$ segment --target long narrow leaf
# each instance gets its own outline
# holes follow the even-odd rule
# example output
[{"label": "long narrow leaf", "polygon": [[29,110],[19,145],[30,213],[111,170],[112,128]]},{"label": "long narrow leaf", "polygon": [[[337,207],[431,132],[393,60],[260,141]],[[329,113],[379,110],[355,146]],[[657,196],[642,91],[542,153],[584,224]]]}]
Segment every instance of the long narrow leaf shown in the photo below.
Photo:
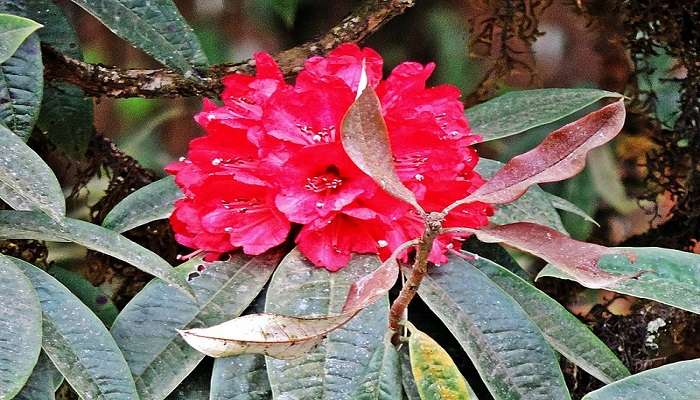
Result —
[{"label": "long narrow leaf", "polygon": [[71,293],[57,281],[45,272],[26,262],[13,258],[12,260],[30,280],[37,291],[43,312],[43,338],[42,347],[54,364],[79,395],[85,399],[113,400],[138,399],[138,395],[126,361],[110,334],[99,319]]},{"label": "long narrow leaf", "polygon": [[41,210],[55,220],[60,219],[65,213],[65,202],[59,182],[47,164],[28,146],[18,136],[0,124],[0,147],[2,151],[0,155],[0,197],[12,207],[21,210]]},{"label": "long narrow leaf", "polygon": [[584,396],[583,400],[659,400],[663,399],[674,400],[694,400],[700,398],[700,359],[678,362],[642,372],[592,392]]},{"label": "long narrow leaf", "polygon": [[[321,343],[325,336],[349,322],[360,312],[384,296],[395,282],[398,275],[398,266],[394,255],[377,268],[374,263],[379,261],[374,257],[356,257],[349,266],[361,265],[371,273],[355,278],[344,299],[344,307],[336,313],[330,314],[330,309],[318,315],[309,315],[303,313],[299,316],[281,313],[268,313],[248,315],[209,328],[184,330],[180,332],[187,342],[201,352],[214,357],[223,357],[247,353],[264,354],[275,358],[286,359],[296,358]],[[300,265],[304,268],[313,268],[297,249],[286,257],[283,266]]]},{"label": "long narrow leaf", "polygon": [[10,258],[0,255],[0,319],[0,399],[12,399],[22,388],[29,378],[38,359],[42,341],[41,332],[42,320],[41,307],[36,293],[30,282]]},{"label": "long narrow leaf", "polygon": [[552,347],[580,367],[598,379],[606,383],[610,383],[629,376],[629,371],[608,347],[594,335],[592,331],[556,301],[526,281],[520,278],[505,268],[485,258],[473,255],[471,260],[465,261],[480,270],[518,302],[543,332]]},{"label": "long narrow leaf", "polygon": [[71,0],[94,16],[113,32],[149,54],[164,65],[184,73],[192,72],[194,66],[201,66],[207,63],[206,58],[193,31],[181,16],[172,0],[151,0],[147,2],[140,0],[100,0],[96,1],[80,0]]},{"label": "long narrow leaf", "polygon": [[[617,253],[603,256],[597,262],[598,268],[608,273],[630,276],[635,276],[635,279],[618,280],[602,285],[605,289],[642,298],[650,299],[676,307],[700,314],[700,255],[692,253],[662,248],[639,248],[621,247],[612,249]],[[586,282],[577,277],[558,265],[549,265],[540,272],[537,279],[547,276],[573,280],[577,281],[585,286]]]},{"label": "long narrow leaf", "polygon": [[114,257],[126,262],[141,270],[190,292],[189,286],[183,278],[175,274],[172,267],[157,254],[114,232],[90,223],[70,218],[63,218],[58,222],[53,220],[41,213],[29,211],[0,211],[0,238],[13,239],[30,239],[63,242],[73,242]]},{"label": "long narrow leaf", "polygon": [[142,188],[129,195],[116,205],[108,214],[105,218],[102,224],[105,228],[121,233],[156,220],[167,218],[173,213],[175,201],[182,197],[182,193],[175,183],[174,177],[166,177]]},{"label": "long narrow leaf", "polygon": [[412,371],[421,400],[439,400],[443,399],[466,400],[479,400],[472,396],[473,391],[469,386],[449,354],[436,342],[426,334],[414,328],[410,328],[411,335],[409,339],[409,351]]},{"label": "long narrow leaf", "polygon": [[575,240],[551,228],[532,223],[522,222],[476,230],[472,230],[481,241],[492,243],[504,243],[537,256],[557,266],[576,278],[580,282],[588,287],[599,288],[633,278],[639,273],[623,275],[608,272],[601,269],[598,264],[598,260],[603,256],[621,253],[614,249],[590,243]]},{"label": "long narrow leaf", "polygon": [[483,142],[503,138],[524,132],[534,128],[560,120],[604,98],[621,97],[621,94],[594,89],[568,89],[550,88],[510,92],[466,110],[466,115],[469,120],[472,130],[481,136]]}]

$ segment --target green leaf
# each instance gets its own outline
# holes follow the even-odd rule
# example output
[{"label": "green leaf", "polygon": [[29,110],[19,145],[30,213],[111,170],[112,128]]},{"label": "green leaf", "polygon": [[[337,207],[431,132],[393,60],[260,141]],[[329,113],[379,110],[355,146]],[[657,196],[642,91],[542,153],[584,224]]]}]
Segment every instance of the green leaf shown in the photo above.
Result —
[{"label": "green leaf", "polygon": [[0,14],[0,65],[11,57],[20,46],[33,32],[43,26],[27,18],[8,14]]},{"label": "green leaf", "polygon": [[[621,254],[604,255],[598,260],[597,265],[602,271],[614,274],[641,275],[635,279],[626,279],[603,286],[603,288],[620,293],[653,300],[695,313],[700,315],[700,255],[692,253],[668,249],[651,247],[636,248],[624,247],[613,248]],[[547,265],[536,278],[547,277],[575,280],[572,276],[558,269],[553,265]]]},{"label": "green leaf", "polygon": [[38,36],[32,33],[10,58],[0,65],[0,123],[4,125],[25,141],[30,137],[38,116],[43,92],[43,66]]},{"label": "green leaf", "polygon": [[119,312],[108,296],[99,288],[94,286],[80,274],[73,272],[57,266],[51,266],[48,272],[82,301],[105,325],[108,329],[112,325]]},{"label": "green leaf", "polygon": [[30,239],[63,242],[73,242],[124,261],[143,271],[160,278],[189,292],[190,288],[185,279],[175,274],[172,266],[155,253],[114,232],[90,223],[70,218],[64,218],[57,222],[52,220],[44,214],[30,211],[0,211],[0,238],[13,239]]},{"label": "green leaf", "polygon": [[473,392],[449,355],[441,346],[426,334],[409,325],[411,334],[409,341],[410,362],[417,389],[422,400],[439,400],[443,399],[466,400],[472,400],[476,398],[471,396]]},{"label": "green leaf", "polygon": [[482,142],[499,139],[521,133],[536,127],[557,121],[604,98],[620,98],[621,94],[595,89],[565,89],[553,88],[551,89],[539,89],[510,92],[468,109],[466,112],[472,131],[482,137]]},{"label": "green leaf", "polygon": [[700,392],[700,359],[696,359],[669,364],[642,372],[601,388],[586,395],[583,400],[685,400],[697,399]]},{"label": "green leaf", "polygon": [[18,137],[0,124],[0,146],[3,150],[0,154],[0,197],[12,207],[21,210],[41,210],[54,219],[60,219],[65,213],[65,202],[62,191],[57,179],[49,167],[37,154]]},{"label": "green leaf", "polygon": [[612,150],[610,146],[605,146],[593,150],[589,153],[588,158],[591,178],[594,186],[599,196],[618,212],[622,214],[627,214],[639,208],[634,200],[627,196],[625,188],[620,175],[618,165]]},{"label": "green leaf", "polygon": [[118,232],[123,232],[156,220],[168,218],[171,214],[174,208],[175,201],[183,197],[182,193],[175,183],[174,177],[169,176],[148,185],[136,191],[125,198],[112,209],[105,218],[102,224],[105,228]]},{"label": "green leaf", "polygon": [[156,280],[151,282],[129,302],[116,319],[111,330],[130,367],[142,400],[163,399],[180,384],[200,362],[204,356],[186,344],[176,330],[220,323],[240,315],[265,285],[281,256],[280,252],[271,252],[252,258],[237,254],[232,255],[230,260],[212,263],[203,263],[199,260],[193,260],[175,268],[181,276],[196,271],[197,265],[203,265],[207,268],[191,281],[196,301],[162,281]]},{"label": "green leaf", "polygon": [[465,350],[492,394],[498,400],[517,400],[544,399],[559,400],[570,399],[566,386],[555,355],[539,329],[517,302],[480,271],[456,256],[450,256],[448,263],[432,269],[419,288],[419,295],[443,322]]},{"label": "green leaf", "polygon": [[37,291],[43,312],[43,340],[42,347],[56,367],[65,377],[75,391],[84,399],[138,399],[134,382],[123,356],[110,334],[99,319],[71,293],[57,281],[45,272],[23,261],[13,258],[12,260],[30,280]]},{"label": "green leaf", "polygon": [[[549,200],[548,194],[537,185],[532,185],[527,192],[515,201],[508,204],[497,205],[495,215],[490,218],[490,221],[499,225],[508,223],[526,221],[533,222],[545,225],[566,233],[566,231],[562,223],[559,215]],[[483,178],[488,179],[494,175],[504,164],[490,159],[480,158],[478,163],[475,169]]]},{"label": "green leaf", "polygon": [[211,400],[227,400],[231,399],[240,400],[267,400],[272,398],[271,390],[266,370],[265,357],[258,354],[243,354],[237,356],[215,359],[211,382]]},{"label": "green leaf", "polygon": [[[38,127],[46,132],[50,141],[70,156],[82,158],[87,148],[88,142],[94,133],[93,122],[93,104],[91,99],[87,98],[82,90],[76,86],[61,81],[49,81],[44,83],[44,95],[37,123]],[[41,42],[73,58],[82,60],[82,54],[77,35],[60,8],[50,0],[0,0],[0,9],[35,20],[43,24],[44,28],[38,31]]]},{"label": "green leaf", "polygon": [[401,398],[402,390],[402,386],[400,366],[398,353],[391,341],[392,332],[385,336],[383,343],[376,348],[362,377],[357,388],[351,397],[354,400],[393,400]]},{"label": "green leaf", "polygon": [[556,301],[527,282],[518,277],[503,267],[487,259],[474,255],[475,259],[466,263],[473,265],[486,275],[502,289],[515,299],[541,330],[552,347],[581,368],[603,382],[609,383],[629,376],[629,371],[608,347],[586,326]]},{"label": "green leaf", "polygon": [[32,373],[41,349],[41,307],[36,293],[31,283],[8,257],[0,255],[0,318],[0,399],[12,399],[22,388]]},{"label": "green leaf", "polygon": [[569,201],[563,198],[547,192],[547,196],[552,206],[559,210],[568,212],[572,214],[576,215],[582,218],[586,221],[596,225],[596,226],[600,226],[596,221],[583,210],[576,205]]},{"label": "green leaf", "polygon": [[180,14],[172,0],[152,0],[144,2],[143,0],[101,0],[97,1],[81,0],[71,0],[76,4],[81,7],[101,21],[106,27],[116,34],[147,53],[166,66],[183,73],[192,72],[194,66],[202,66],[207,64],[207,60],[193,31]]},{"label": "green leaf", "polygon": [[[338,400],[348,399],[355,388],[376,347],[381,344],[388,327],[388,302],[385,298],[366,308],[345,325],[330,333],[320,345],[306,355],[290,360],[267,359],[268,374],[274,398],[299,399]],[[350,285],[359,278],[366,275],[378,267],[380,263],[376,256],[359,255],[354,257],[347,266],[335,273],[315,266],[301,255],[298,250],[293,250],[284,259],[273,276],[267,295],[265,312],[293,316],[325,316],[340,313],[345,303]]]},{"label": "green leaf", "polygon": [[32,373],[27,382],[19,393],[14,398],[14,400],[54,400],[56,388],[63,382],[63,377],[53,364],[44,351],[42,351]]},{"label": "green leaf", "polygon": [[298,7],[299,0],[273,0],[272,5],[274,10],[284,21],[288,28],[293,27]]}]

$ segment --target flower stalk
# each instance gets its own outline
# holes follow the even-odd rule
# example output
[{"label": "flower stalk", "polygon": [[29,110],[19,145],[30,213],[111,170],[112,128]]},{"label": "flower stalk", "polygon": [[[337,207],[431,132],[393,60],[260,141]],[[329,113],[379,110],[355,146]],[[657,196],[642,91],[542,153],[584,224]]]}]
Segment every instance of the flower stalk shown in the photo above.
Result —
[{"label": "flower stalk", "polygon": [[432,248],[434,240],[440,233],[442,229],[442,222],[445,214],[434,212],[429,214],[426,218],[425,230],[417,247],[417,252],[411,273],[402,288],[398,296],[393,303],[390,310],[389,319],[389,325],[391,330],[398,332],[407,307],[414,298],[423,279],[427,273],[427,268],[428,258]]}]

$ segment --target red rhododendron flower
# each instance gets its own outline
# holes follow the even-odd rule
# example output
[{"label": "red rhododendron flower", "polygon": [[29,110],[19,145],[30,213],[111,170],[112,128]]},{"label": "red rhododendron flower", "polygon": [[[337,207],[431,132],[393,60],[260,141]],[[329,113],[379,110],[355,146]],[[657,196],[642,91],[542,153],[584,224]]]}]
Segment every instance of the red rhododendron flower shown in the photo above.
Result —
[{"label": "red rhododendron flower", "polygon": [[[191,142],[187,156],[167,167],[186,196],[177,202],[171,221],[177,240],[186,246],[212,253],[222,253],[241,247],[246,254],[259,254],[285,241],[293,223],[303,225],[295,239],[301,252],[315,264],[334,271],[346,265],[353,253],[376,253],[385,257],[402,243],[420,236],[425,224],[410,206],[388,195],[353,163],[342,147],[338,131],[345,113],[355,100],[363,71],[380,99],[391,142],[395,166],[400,179],[411,190],[426,211],[438,211],[472,192],[484,182],[474,169],[479,157],[471,146],[476,138],[471,132],[456,88],[448,85],[427,88],[426,82],[436,65],[405,62],[396,67],[386,79],[382,80],[382,58],[373,50],[346,43],[325,57],[311,57],[292,85],[287,84],[274,60],[266,53],[256,53],[256,76],[233,74],[223,80],[222,107],[206,99],[203,110],[195,118],[208,134]],[[493,211],[489,204],[473,203],[456,208],[444,221],[444,226],[477,228],[485,225]],[[454,235],[442,235],[436,242],[429,259],[436,263],[444,262],[446,250],[459,238]]]}]

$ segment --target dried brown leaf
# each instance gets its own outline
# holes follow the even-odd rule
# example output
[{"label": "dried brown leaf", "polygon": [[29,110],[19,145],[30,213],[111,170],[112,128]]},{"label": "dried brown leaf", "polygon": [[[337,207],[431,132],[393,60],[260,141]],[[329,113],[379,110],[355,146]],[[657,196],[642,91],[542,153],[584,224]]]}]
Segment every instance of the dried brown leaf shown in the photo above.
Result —
[{"label": "dried brown leaf", "polygon": [[207,355],[214,357],[226,357],[246,353],[262,354],[279,359],[291,359],[306,353],[320,343],[327,334],[349,322],[355,315],[387,294],[396,281],[399,269],[396,259],[399,254],[408,247],[415,244],[413,240],[402,245],[377,269],[355,282],[350,288],[342,314],[327,317],[305,318],[264,313],[243,316],[212,327],[178,331],[190,346]]}]

